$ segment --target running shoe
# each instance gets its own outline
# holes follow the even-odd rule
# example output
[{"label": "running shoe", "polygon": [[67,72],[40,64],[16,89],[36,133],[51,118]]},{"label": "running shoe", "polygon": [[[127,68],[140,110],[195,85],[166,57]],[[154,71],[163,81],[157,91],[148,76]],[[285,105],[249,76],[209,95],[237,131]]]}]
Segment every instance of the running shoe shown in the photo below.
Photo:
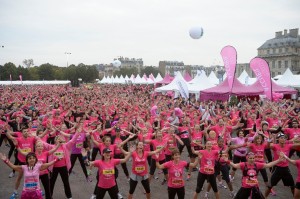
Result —
[{"label": "running shoe", "polygon": [[220,188],[227,189],[226,185],[222,184],[224,183],[219,183],[218,186]]},{"label": "running shoe", "polygon": [[15,174],[16,173],[12,172],[9,174],[9,178],[11,178],[15,176]]},{"label": "running shoe", "polygon": [[93,195],[89,198],[92,199],[96,199],[96,195],[92,194]]},{"label": "running shoe", "polygon": [[187,181],[189,181],[191,177],[190,173],[189,175],[188,173],[186,180]]},{"label": "running shoe", "polygon": [[271,190],[271,194],[272,196],[276,196],[277,194],[273,188]]},{"label": "running shoe", "polygon": [[12,147],[8,144],[4,145],[9,148]]},{"label": "running shoe", "polygon": [[207,191],[204,196],[205,199],[208,199],[209,197],[209,193]]},{"label": "running shoe", "polygon": [[235,194],[234,192],[230,192],[229,196],[232,198],[234,198]]},{"label": "running shoe", "polygon": [[229,175],[229,178],[231,182],[234,180],[234,176]]},{"label": "running shoe", "polygon": [[10,199],[17,199],[19,196],[19,194],[15,192],[10,196]]},{"label": "running shoe", "polygon": [[86,178],[87,182],[92,182],[93,180],[89,177]]},{"label": "running shoe", "polygon": [[158,180],[160,178],[158,176],[154,176],[154,179]]},{"label": "running shoe", "polygon": [[123,195],[122,197],[121,193],[116,194],[118,195],[118,199],[123,199]]}]

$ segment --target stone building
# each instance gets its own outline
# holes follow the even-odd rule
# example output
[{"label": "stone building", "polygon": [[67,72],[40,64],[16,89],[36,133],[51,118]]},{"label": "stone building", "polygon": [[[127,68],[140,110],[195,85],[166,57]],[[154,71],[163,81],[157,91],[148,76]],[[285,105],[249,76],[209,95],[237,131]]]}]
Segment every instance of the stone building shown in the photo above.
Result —
[{"label": "stone building", "polygon": [[258,48],[258,56],[266,60],[269,64],[270,69],[272,78],[278,75],[282,75],[288,67],[294,74],[300,74],[300,42],[299,29],[297,28],[293,29],[281,31],[275,33],[275,38],[270,39],[266,41],[263,45]]}]

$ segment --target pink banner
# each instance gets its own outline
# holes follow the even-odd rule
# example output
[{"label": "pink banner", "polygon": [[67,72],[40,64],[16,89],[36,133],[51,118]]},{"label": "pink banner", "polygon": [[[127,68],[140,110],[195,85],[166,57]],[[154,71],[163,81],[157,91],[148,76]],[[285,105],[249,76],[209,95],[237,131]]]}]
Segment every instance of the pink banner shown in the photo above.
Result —
[{"label": "pink banner", "polygon": [[235,48],[231,46],[225,46],[221,51],[221,55],[223,59],[224,65],[226,72],[228,82],[229,86],[230,92],[232,91],[233,84],[235,72],[237,60],[237,53]]},{"label": "pink banner", "polygon": [[253,58],[250,62],[250,68],[252,69],[264,90],[265,94],[268,99],[272,100],[272,87],[270,71],[268,64],[264,59],[260,58]]}]

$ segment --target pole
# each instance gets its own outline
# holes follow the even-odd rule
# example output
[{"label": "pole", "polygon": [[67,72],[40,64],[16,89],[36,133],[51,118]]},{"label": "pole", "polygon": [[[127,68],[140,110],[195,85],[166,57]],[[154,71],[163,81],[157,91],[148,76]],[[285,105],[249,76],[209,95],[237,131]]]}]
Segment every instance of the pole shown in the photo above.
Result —
[{"label": "pole", "polygon": [[68,64],[69,54],[70,56],[71,52],[66,52],[63,54],[66,54],[67,58],[67,66],[68,68]]}]

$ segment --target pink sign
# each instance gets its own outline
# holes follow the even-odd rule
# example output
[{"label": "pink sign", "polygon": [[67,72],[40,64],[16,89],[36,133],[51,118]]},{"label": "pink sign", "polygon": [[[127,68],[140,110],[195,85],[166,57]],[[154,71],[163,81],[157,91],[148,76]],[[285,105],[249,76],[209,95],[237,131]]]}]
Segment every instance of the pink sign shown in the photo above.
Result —
[{"label": "pink sign", "polygon": [[255,73],[256,77],[260,83],[264,90],[265,94],[268,99],[272,100],[272,85],[271,81],[270,70],[268,64],[264,59],[260,58],[253,58],[250,63],[250,67],[253,71]]},{"label": "pink sign", "polygon": [[230,91],[232,91],[233,84],[235,72],[237,60],[237,53],[235,48],[231,46],[225,46],[221,51],[221,55],[223,59],[224,65],[226,72],[228,82]]}]

